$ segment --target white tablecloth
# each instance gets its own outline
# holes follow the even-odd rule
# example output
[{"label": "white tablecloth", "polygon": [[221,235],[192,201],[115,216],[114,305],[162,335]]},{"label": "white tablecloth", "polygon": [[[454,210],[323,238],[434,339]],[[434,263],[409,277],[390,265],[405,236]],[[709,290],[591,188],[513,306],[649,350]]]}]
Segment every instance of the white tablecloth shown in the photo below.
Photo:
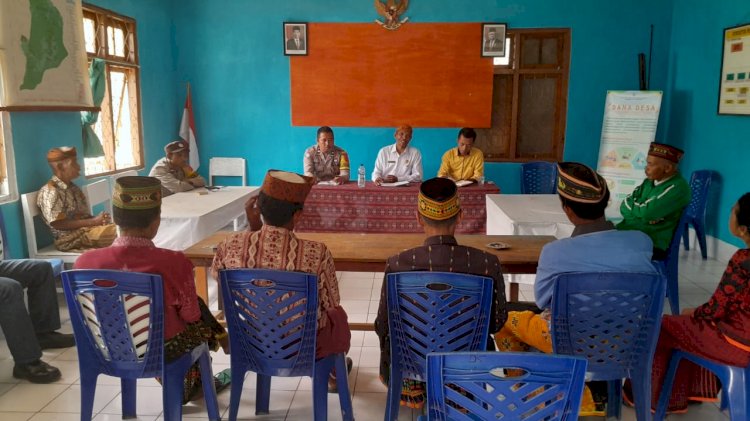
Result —
[{"label": "white tablecloth", "polygon": [[574,226],[567,218],[561,206],[557,195],[518,195],[496,194],[487,196],[486,204],[487,218],[487,235],[552,235],[559,239],[569,237],[572,233]]},{"label": "white tablecloth", "polygon": [[161,224],[158,232],[154,240],[156,246],[180,251],[187,248],[224,227],[238,217],[244,214],[244,204],[248,198],[258,187],[251,187],[224,187],[219,190],[206,192],[203,188],[193,191],[177,193],[163,198],[161,213]]}]

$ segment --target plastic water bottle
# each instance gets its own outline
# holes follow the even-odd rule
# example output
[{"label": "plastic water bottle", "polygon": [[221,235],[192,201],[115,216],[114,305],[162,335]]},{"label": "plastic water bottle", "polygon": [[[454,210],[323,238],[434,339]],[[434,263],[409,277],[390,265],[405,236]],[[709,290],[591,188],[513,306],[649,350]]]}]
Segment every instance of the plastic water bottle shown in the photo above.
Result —
[{"label": "plastic water bottle", "polygon": [[365,173],[366,174],[365,168],[363,164],[360,164],[359,168],[358,169],[358,187],[360,188],[364,188],[366,183]]}]

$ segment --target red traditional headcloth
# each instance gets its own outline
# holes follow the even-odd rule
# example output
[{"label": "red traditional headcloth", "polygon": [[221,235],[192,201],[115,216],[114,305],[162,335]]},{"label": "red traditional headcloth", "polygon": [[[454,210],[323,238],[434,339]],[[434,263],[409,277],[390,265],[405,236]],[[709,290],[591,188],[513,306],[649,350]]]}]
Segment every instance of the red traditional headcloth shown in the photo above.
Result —
[{"label": "red traditional headcloth", "polygon": [[684,151],[678,148],[674,147],[670,145],[653,142],[649,147],[648,155],[657,157],[665,159],[678,164],[680,160],[684,153]]},{"label": "red traditional headcloth", "polygon": [[264,194],[279,200],[291,203],[304,203],[305,200],[313,185],[313,178],[290,172],[275,170],[269,170],[264,180],[261,190]]},{"label": "red traditional headcloth", "polygon": [[77,155],[77,152],[75,147],[64,146],[64,147],[50,149],[47,154],[47,159],[49,163],[61,161],[72,158],[75,159]]}]

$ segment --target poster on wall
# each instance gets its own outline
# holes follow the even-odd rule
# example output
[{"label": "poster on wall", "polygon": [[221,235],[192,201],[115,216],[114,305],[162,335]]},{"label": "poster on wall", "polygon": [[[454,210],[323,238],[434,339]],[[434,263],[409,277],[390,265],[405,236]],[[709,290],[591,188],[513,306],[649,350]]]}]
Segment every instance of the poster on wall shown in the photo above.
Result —
[{"label": "poster on wall", "polygon": [[725,29],[723,40],[723,54],[718,108],[718,114],[750,115],[750,24]]},{"label": "poster on wall", "polygon": [[80,0],[3,0],[0,4],[0,106],[5,109],[22,110],[87,109],[93,106],[88,76],[87,59],[82,27],[82,9]]},{"label": "poster on wall", "polygon": [[662,91],[608,91],[605,106],[600,145],[598,164],[598,172],[606,179],[611,195],[611,202],[607,209],[607,218],[620,218],[619,205],[644,179],[647,153],[649,144],[654,141],[657,127],[662,97]]}]

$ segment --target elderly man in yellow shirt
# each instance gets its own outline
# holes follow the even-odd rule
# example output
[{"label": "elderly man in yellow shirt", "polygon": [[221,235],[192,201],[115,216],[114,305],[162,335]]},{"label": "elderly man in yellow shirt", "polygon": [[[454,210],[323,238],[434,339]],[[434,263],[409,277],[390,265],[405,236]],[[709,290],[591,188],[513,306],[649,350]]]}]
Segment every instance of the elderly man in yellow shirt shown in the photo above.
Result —
[{"label": "elderly man in yellow shirt", "polygon": [[476,137],[476,132],[471,128],[462,128],[458,133],[457,147],[449,150],[443,155],[441,165],[438,173],[438,177],[450,178],[455,181],[465,180],[477,182],[483,177],[484,171],[484,159],[482,151],[473,147]]}]

